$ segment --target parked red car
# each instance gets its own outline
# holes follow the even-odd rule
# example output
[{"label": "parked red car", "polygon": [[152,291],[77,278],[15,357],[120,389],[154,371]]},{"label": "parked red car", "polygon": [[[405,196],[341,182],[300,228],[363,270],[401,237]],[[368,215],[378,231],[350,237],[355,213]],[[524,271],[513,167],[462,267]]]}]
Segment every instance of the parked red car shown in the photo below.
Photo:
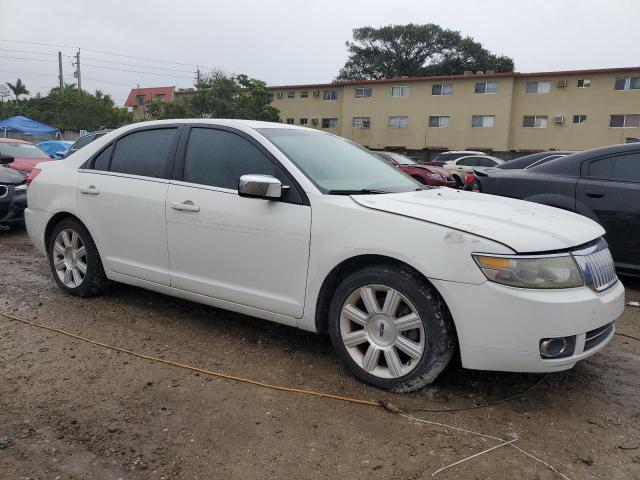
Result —
[{"label": "parked red car", "polygon": [[14,158],[13,162],[5,166],[16,170],[26,176],[30,173],[38,163],[52,160],[47,154],[32,143],[27,141],[7,138],[0,138],[0,155],[10,156]]},{"label": "parked red car", "polygon": [[440,167],[419,164],[405,155],[393,152],[380,151],[375,153],[381,158],[387,161],[402,171],[425,185],[436,186],[445,186],[453,188],[457,187],[455,180],[446,170]]}]

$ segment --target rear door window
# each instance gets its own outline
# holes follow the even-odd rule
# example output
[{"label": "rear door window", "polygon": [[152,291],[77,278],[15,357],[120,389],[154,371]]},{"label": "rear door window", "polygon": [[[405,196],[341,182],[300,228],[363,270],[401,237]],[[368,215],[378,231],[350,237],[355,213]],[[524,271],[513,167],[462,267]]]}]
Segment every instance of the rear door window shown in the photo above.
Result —
[{"label": "rear door window", "polygon": [[157,178],[165,178],[170,154],[177,134],[177,128],[166,128],[162,129],[145,130],[132,133],[117,140],[112,156],[109,170],[113,172]]},{"label": "rear door window", "polygon": [[608,179],[635,182],[640,182],[640,152],[636,152],[627,154],[609,157],[591,162],[588,167],[588,176],[593,178]]}]

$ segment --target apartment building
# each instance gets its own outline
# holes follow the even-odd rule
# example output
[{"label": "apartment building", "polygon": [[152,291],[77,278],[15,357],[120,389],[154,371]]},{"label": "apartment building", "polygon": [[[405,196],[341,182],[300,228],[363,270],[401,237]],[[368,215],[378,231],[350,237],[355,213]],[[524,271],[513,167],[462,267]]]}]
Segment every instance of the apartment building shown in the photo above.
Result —
[{"label": "apartment building", "polygon": [[453,149],[482,150],[506,157],[542,150],[581,150],[640,139],[640,67],[603,69],[528,73],[466,72],[462,75],[382,79],[365,81],[350,81],[322,84],[274,86],[269,87],[273,96],[272,105],[279,109],[282,122],[324,130],[347,138],[373,149],[389,149],[406,150],[429,157],[436,152]]}]

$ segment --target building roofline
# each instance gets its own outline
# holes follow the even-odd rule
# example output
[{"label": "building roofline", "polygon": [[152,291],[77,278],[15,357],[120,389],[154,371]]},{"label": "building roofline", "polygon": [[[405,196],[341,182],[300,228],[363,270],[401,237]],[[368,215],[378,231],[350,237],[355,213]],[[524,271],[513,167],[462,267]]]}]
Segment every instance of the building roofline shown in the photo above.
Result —
[{"label": "building roofline", "polygon": [[281,90],[288,89],[338,87],[348,85],[360,85],[386,83],[429,81],[463,79],[493,78],[512,77],[516,78],[562,76],[569,75],[619,73],[635,71],[640,71],[640,66],[636,67],[625,67],[590,69],[570,70],[558,71],[534,72],[516,72],[480,73],[475,73],[468,75],[461,74],[433,76],[411,77],[398,77],[369,80],[355,80],[337,81],[329,83],[303,84],[281,85],[268,86],[268,90]]}]

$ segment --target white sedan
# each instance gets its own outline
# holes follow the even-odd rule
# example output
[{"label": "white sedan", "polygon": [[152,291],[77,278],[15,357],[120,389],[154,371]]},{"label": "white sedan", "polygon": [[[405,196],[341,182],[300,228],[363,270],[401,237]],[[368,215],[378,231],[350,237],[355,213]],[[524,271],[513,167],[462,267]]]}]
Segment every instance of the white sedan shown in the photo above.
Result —
[{"label": "white sedan", "polygon": [[457,182],[458,186],[462,186],[465,182],[468,173],[473,173],[474,167],[495,167],[505,163],[503,159],[482,154],[484,155],[473,155],[463,156],[453,160],[448,161],[443,164],[443,168],[449,172]]},{"label": "white sedan", "polygon": [[423,186],[358,145],[331,134],[288,125],[248,121],[198,119],[138,123],[110,132],[65,160],[40,165],[28,189],[27,230],[34,245],[48,257],[54,280],[67,293],[83,297],[101,293],[113,280],[320,333],[329,333],[340,358],[357,378],[383,389],[408,392],[432,382],[449,362],[458,346],[464,368],[532,372],[562,371],[603,348],[614,334],[613,322],[623,311],[624,288],[617,279],[601,226],[587,218],[555,208],[505,198]]}]

